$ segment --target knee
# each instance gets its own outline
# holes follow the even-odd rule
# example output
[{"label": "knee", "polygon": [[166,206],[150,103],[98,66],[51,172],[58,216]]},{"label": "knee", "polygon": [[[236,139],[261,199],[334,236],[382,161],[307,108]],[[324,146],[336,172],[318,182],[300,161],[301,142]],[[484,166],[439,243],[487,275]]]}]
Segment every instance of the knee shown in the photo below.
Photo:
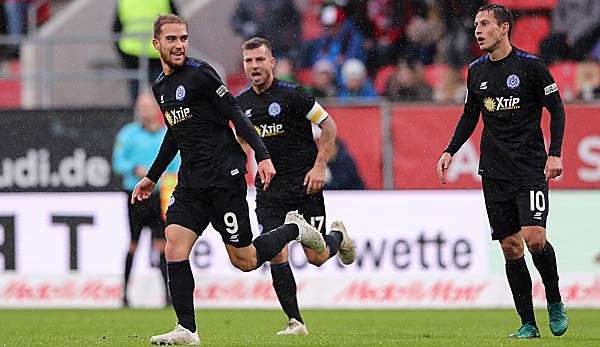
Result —
[{"label": "knee", "polygon": [[534,238],[536,239],[528,240],[527,244],[528,250],[529,248],[530,253],[534,254],[540,252],[544,249],[546,242],[545,238]]},{"label": "knee", "polygon": [[321,253],[323,254],[313,254],[307,255],[307,259],[309,263],[318,267],[322,266],[328,259],[326,252]]},{"label": "knee", "polygon": [[516,240],[510,239],[504,239],[501,244],[503,253],[505,258],[510,260],[519,258],[523,256],[524,252],[524,248],[522,243]]},{"label": "knee", "polygon": [[256,262],[252,262],[251,260],[241,259],[234,259],[236,260],[232,260],[232,262],[233,266],[240,270],[244,272],[248,272],[252,271],[256,269]]}]

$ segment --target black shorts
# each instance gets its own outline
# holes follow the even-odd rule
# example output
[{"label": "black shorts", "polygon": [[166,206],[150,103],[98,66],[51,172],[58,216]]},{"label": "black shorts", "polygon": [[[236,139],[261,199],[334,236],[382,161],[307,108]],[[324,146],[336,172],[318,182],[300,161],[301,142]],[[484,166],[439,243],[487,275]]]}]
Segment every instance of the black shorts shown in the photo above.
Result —
[{"label": "black shorts", "polygon": [[130,204],[131,192],[126,192],[128,195],[128,211],[131,241],[138,242],[140,237],[141,231],[144,227],[149,227],[151,231],[152,239],[165,239],[164,233],[165,225],[161,213],[160,198],[158,194],[152,194],[149,199],[137,202],[134,204]]},{"label": "black shorts", "polygon": [[275,199],[259,194],[256,200],[256,213],[261,233],[270,231],[284,224],[286,214],[290,211],[297,210],[303,215],[304,219],[310,223],[325,236],[326,232],[326,217],[323,193],[320,192],[315,194],[306,195],[301,198],[291,199]]},{"label": "black shorts", "polygon": [[548,182],[543,178],[533,178],[509,180],[486,177],[482,177],[483,190],[488,217],[492,230],[492,240],[501,240],[518,232],[524,226],[539,226],[545,228],[549,209],[548,188]]},{"label": "black shorts", "polygon": [[176,224],[193,230],[199,237],[210,223],[219,232],[224,243],[239,247],[245,247],[251,244],[253,238],[249,216],[248,206],[246,198],[247,188],[244,176],[240,174],[240,177],[230,180],[220,187],[213,187],[202,189],[188,189],[177,187],[174,192],[169,203],[166,221],[167,225]]}]

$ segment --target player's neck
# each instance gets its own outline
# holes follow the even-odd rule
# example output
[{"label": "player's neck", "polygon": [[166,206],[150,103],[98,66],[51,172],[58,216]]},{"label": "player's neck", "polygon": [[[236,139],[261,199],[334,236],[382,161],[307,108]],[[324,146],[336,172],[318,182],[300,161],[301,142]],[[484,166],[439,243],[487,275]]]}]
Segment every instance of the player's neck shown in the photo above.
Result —
[{"label": "player's neck", "polygon": [[254,91],[258,94],[260,94],[270,88],[274,81],[274,78],[272,74],[271,75],[267,80],[266,80],[264,84],[258,86],[253,84],[252,87]]},{"label": "player's neck", "polygon": [[501,60],[505,58],[511,53],[513,48],[509,41],[501,41],[497,48],[492,51],[488,53],[491,60],[493,61],[497,61]]}]

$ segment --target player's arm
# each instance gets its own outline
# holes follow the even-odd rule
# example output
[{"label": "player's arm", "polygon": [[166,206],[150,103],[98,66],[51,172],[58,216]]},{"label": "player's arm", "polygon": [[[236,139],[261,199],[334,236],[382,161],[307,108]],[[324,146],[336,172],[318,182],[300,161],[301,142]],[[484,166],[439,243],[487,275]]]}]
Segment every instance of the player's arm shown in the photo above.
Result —
[{"label": "player's arm", "polygon": [[269,152],[252,124],[248,118],[244,116],[238,103],[223,83],[216,72],[211,68],[205,67],[204,72],[200,77],[206,88],[204,88],[204,96],[224,115],[233,122],[237,135],[245,140],[254,151],[256,160],[258,164],[258,171],[264,191],[267,189],[272,178],[276,173],[275,169],[271,161]]},{"label": "player's arm", "polygon": [[566,115],[557,85],[545,64],[541,60],[536,62],[538,78],[536,78],[536,90],[541,99],[543,104],[549,112],[551,117],[550,126],[550,131],[551,135],[547,161],[545,168],[546,179],[555,178],[562,174],[563,168],[561,157],[561,152],[564,134]]},{"label": "player's arm", "polygon": [[480,112],[480,106],[475,95],[470,88],[470,79],[468,75],[467,82],[467,93],[465,99],[465,104],[463,113],[457,125],[450,142],[442,154],[437,164],[437,174],[441,183],[445,184],[445,173],[451,163],[453,155],[457,152],[473,133],[478,123]]},{"label": "player's arm", "polygon": [[135,203],[137,201],[141,201],[149,198],[159,179],[162,174],[173,160],[178,151],[178,145],[174,135],[171,129],[168,129],[164,137],[158,154],[145,177],[137,183],[132,194],[131,203]]},{"label": "player's arm", "polygon": [[316,160],[312,168],[307,174],[304,179],[304,184],[306,187],[308,195],[319,192],[323,187],[325,183],[326,168],[328,162],[331,157],[334,150],[337,132],[337,128],[333,119],[322,107],[319,103],[315,101],[311,109],[306,116],[312,123],[318,125],[321,129],[321,133],[318,144],[318,151]]}]

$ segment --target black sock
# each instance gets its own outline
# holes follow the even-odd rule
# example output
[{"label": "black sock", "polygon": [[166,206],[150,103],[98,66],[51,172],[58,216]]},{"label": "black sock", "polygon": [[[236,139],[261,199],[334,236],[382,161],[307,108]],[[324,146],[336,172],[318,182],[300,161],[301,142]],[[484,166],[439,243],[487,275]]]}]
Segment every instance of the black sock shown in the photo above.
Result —
[{"label": "black sock", "polygon": [[192,332],[196,331],[193,295],[195,285],[193,276],[190,265],[189,260],[174,262],[167,262],[168,276],[170,293],[171,293],[173,305],[180,325]]},{"label": "black sock", "polygon": [[159,269],[163,278],[163,280],[165,291],[165,304],[170,306],[171,302],[169,291],[168,280],[167,268],[167,264],[164,252],[161,252],[160,255],[159,265]]},{"label": "black sock", "polygon": [[537,269],[541,276],[545,289],[547,303],[554,303],[561,302],[561,297],[558,284],[559,280],[557,269],[556,258],[554,250],[551,244],[547,241],[544,247],[540,252],[532,253],[532,259]]},{"label": "black sock", "polygon": [[289,319],[294,318],[302,323],[303,323],[299,310],[297,299],[297,288],[294,276],[291,268],[288,262],[280,264],[271,264],[271,273],[273,281],[273,286],[274,288],[282,308],[288,317]]},{"label": "black sock", "polygon": [[516,309],[521,319],[521,324],[531,324],[537,327],[535,320],[532,298],[532,284],[530,275],[524,257],[518,258],[520,259],[506,261],[506,274],[515,304]]},{"label": "black sock", "polygon": [[127,296],[127,292],[128,284],[132,268],[133,259],[134,257],[134,253],[132,252],[128,252],[126,256],[125,264],[124,279],[123,298],[124,302],[128,302]]},{"label": "black sock", "polygon": [[332,230],[330,233],[325,236],[325,240],[327,247],[329,251],[329,258],[330,258],[336,255],[338,251],[341,244],[343,238],[342,233],[338,231]]},{"label": "black sock", "polygon": [[295,224],[285,224],[259,236],[253,240],[253,244],[256,250],[257,268],[261,266],[264,262],[269,261],[275,257],[289,242],[297,238],[299,234],[298,226]]}]

